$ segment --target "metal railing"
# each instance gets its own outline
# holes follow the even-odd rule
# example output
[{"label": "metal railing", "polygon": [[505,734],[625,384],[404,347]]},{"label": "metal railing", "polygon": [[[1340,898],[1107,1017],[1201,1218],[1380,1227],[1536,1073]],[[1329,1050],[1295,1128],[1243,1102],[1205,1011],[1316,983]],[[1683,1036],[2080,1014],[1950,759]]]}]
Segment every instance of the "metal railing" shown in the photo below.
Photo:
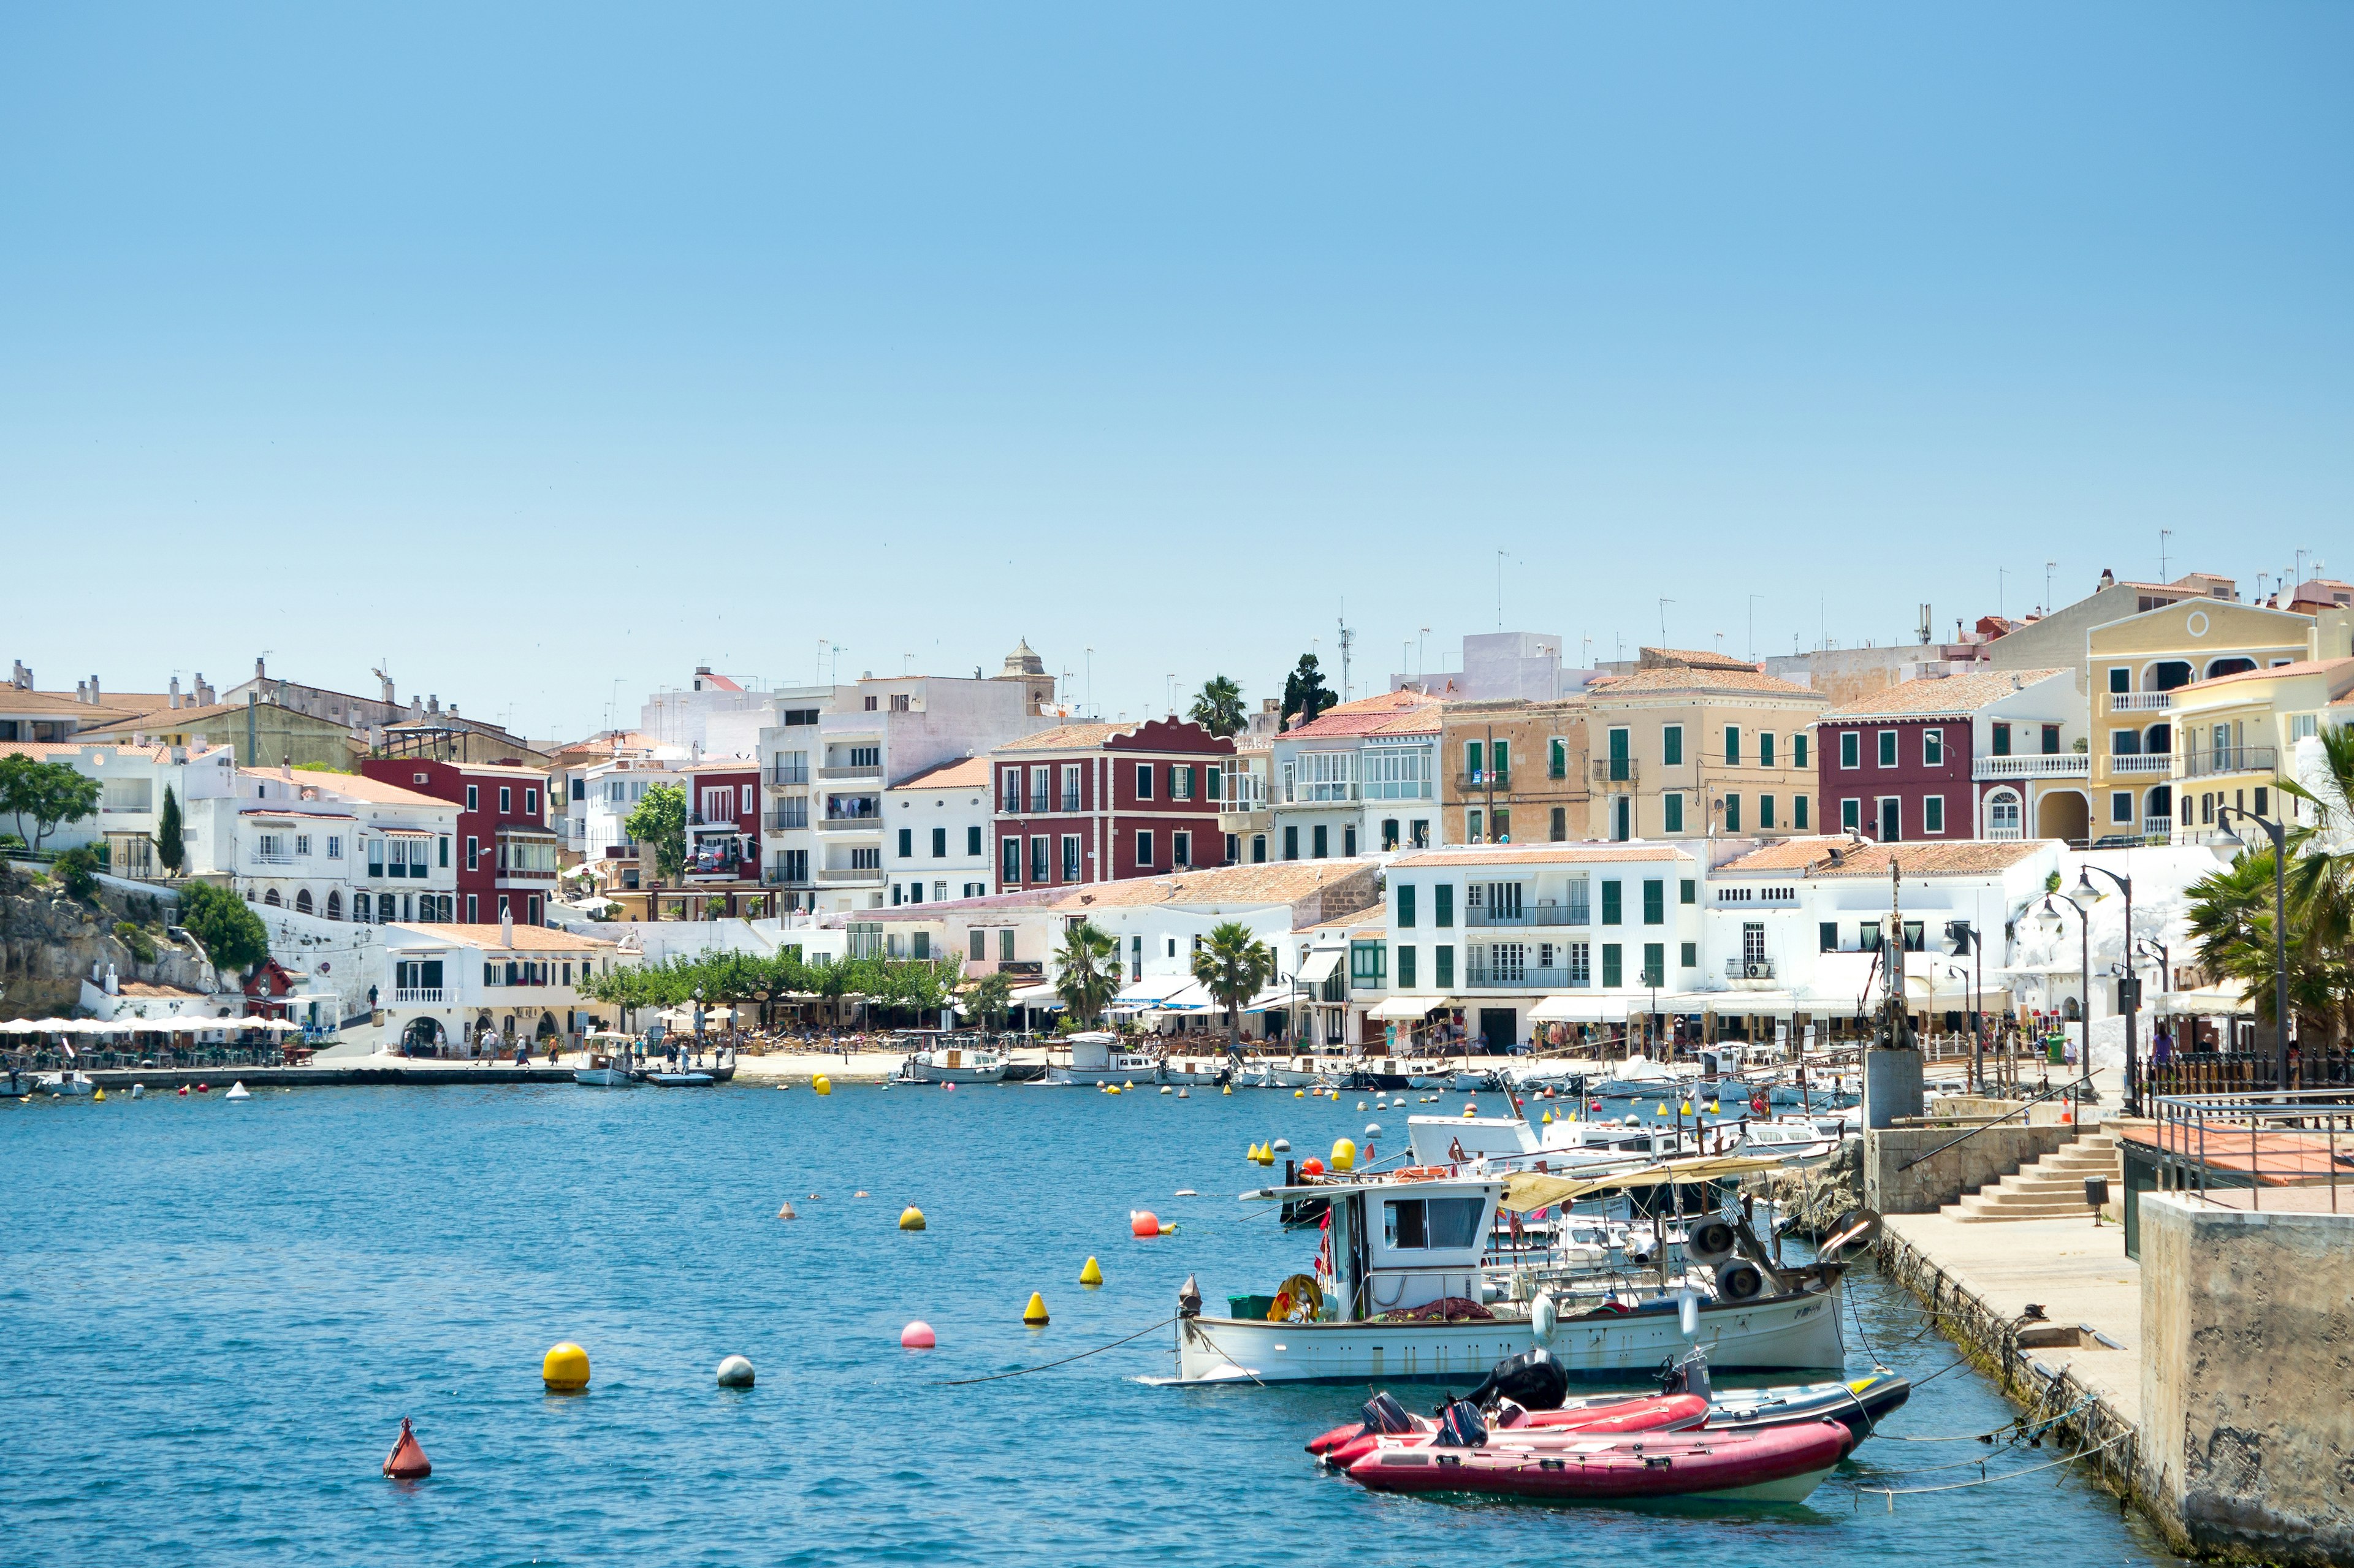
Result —
[{"label": "metal railing", "polygon": [[1592,779],[1597,783],[1636,783],[1638,779],[1638,767],[1635,758],[1606,758],[1594,760],[1592,767]]},{"label": "metal railing", "polygon": [[[2143,1061],[2140,1081],[2145,1095],[2206,1096],[2273,1091],[2278,1087],[2278,1065],[2269,1048],[2251,1051],[2216,1052],[2174,1052],[2164,1064]],[[2354,1050],[2306,1052],[2300,1044],[2292,1057],[2292,1088],[2338,1088],[2341,1093],[2354,1090]]]},{"label": "metal railing", "polygon": [[810,771],[806,764],[775,764],[767,772],[767,781],[770,786],[779,788],[807,785],[810,780]]},{"label": "metal railing", "polygon": [[1728,959],[1725,968],[1727,978],[1736,980],[1773,980],[1776,976],[1775,963],[1769,959]]},{"label": "metal railing", "polygon": [[1458,792],[1484,792],[1490,789],[1500,792],[1509,792],[1512,784],[1510,768],[1458,772],[1455,777],[1454,782]]},{"label": "metal railing", "polygon": [[2206,1198],[2221,1190],[2246,1191],[2249,1208],[2260,1211],[2268,1190],[2280,1201],[2284,1189],[2327,1188],[2328,1211],[2339,1212],[2341,1173],[2354,1164],[2354,1096],[2335,1088],[2195,1096],[2157,1096],[2151,1099],[2160,1190],[2195,1192]]},{"label": "metal railing", "polygon": [[1565,966],[1542,966],[1532,962],[1519,965],[1467,965],[1464,980],[1469,989],[1550,991],[1592,989],[1591,969],[1574,972]]},{"label": "metal railing", "polygon": [[1477,906],[1465,909],[1465,924],[1472,927],[1582,927],[1589,925],[1590,906],[1582,906],[1540,903],[1502,910]]},{"label": "metal railing", "polygon": [[766,813],[764,817],[765,831],[777,832],[806,829],[810,822],[810,814],[804,801],[799,810],[776,810]]},{"label": "metal railing", "polygon": [[882,769],[879,760],[874,763],[819,767],[815,771],[818,778],[823,779],[860,778],[880,776]]},{"label": "metal railing", "polygon": [[2277,771],[2277,749],[2270,745],[2191,751],[2179,755],[2184,767],[2179,777],[2193,779],[2243,772],[2274,773]]}]

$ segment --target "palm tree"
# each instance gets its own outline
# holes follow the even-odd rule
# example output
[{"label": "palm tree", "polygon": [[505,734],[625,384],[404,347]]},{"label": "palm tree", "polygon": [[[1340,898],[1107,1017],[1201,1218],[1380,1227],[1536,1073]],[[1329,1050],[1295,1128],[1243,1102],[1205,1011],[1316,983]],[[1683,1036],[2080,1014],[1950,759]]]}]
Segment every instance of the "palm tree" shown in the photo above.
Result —
[{"label": "palm tree", "polygon": [[1234,680],[1218,673],[1206,682],[1197,694],[1189,714],[1192,720],[1202,725],[1217,737],[1230,737],[1244,728],[1246,722],[1240,688]]},{"label": "palm tree", "polygon": [[1120,982],[1118,938],[1081,918],[1067,928],[1063,947],[1053,955],[1058,969],[1054,986],[1069,1016],[1088,1026],[1097,1022],[1117,992]]},{"label": "palm tree", "polygon": [[1230,1033],[1230,1050],[1239,1051],[1239,1009],[1267,985],[1275,974],[1276,954],[1239,921],[1225,921],[1212,928],[1192,960],[1192,974],[1227,1011]]}]

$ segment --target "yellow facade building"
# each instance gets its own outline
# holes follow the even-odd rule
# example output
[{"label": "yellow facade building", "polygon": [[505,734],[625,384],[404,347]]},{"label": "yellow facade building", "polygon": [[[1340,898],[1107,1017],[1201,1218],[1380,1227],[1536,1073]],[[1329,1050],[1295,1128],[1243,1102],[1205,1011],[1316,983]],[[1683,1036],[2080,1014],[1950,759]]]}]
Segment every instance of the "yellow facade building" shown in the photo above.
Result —
[{"label": "yellow facade building", "polygon": [[2322,660],[2303,660],[2198,682],[2173,691],[2170,712],[2176,741],[2172,783],[2177,813],[2172,836],[2177,842],[2202,842],[2237,835],[2237,824],[2218,824],[2217,809],[2231,806],[2277,821],[2301,821],[2309,816],[2301,801],[2278,798],[2277,781],[2293,774],[2296,744],[2335,723],[2331,710],[2354,698],[2354,656]]}]

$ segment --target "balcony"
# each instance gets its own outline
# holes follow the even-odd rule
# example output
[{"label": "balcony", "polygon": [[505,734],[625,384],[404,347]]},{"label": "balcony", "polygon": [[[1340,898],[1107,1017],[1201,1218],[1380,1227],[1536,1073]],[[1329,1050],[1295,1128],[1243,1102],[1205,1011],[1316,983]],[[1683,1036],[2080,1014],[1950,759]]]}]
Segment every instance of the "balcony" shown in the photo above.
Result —
[{"label": "balcony", "polygon": [[882,814],[878,811],[871,814],[829,813],[812,819],[811,826],[821,832],[878,832],[882,831],[883,821]]},{"label": "balcony", "polygon": [[446,988],[396,988],[391,995],[395,1005],[440,1005],[447,1003],[451,999]]},{"label": "balcony", "polygon": [[1971,774],[1974,780],[2066,777],[2082,778],[2089,776],[2090,754],[2068,752],[2001,757],[1988,756],[1975,758]]},{"label": "balcony", "polygon": [[1490,790],[1500,793],[1509,793],[1511,787],[1510,769],[1460,772],[1454,777],[1455,787],[1458,793],[1484,793]]},{"label": "balcony", "polygon": [[1590,906],[1583,906],[1541,903],[1505,910],[1473,906],[1464,910],[1466,926],[1472,927],[1585,927],[1589,924]]},{"label": "balcony", "polygon": [[882,869],[878,866],[872,868],[832,867],[819,867],[815,873],[816,883],[827,885],[880,885],[883,874]]},{"label": "balcony", "polygon": [[1725,967],[1726,979],[1735,981],[1758,981],[1772,982],[1776,978],[1776,969],[1772,960],[1762,959],[1741,959],[1728,960]]},{"label": "balcony", "polygon": [[2277,752],[2275,747],[2265,746],[2211,749],[2180,754],[2184,765],[2179,778],[2197,779],[2240,773],[2276,774],[2277,768]]},{"label": "balcony", "polygon": [[810,825],[810,814],[804,801],[798,810],[773,810],[763,815],[764,831],[770,832],[781,832],[806,830]]},{"label": "balcony", "polygon": [[815,885],[807,874],[790,875],[780,867],[772,866],[765,870],[760,881],[762,885],[774,888],[803,889]]},{"label": "balcony", "polygon": [[1564,966],[1523,965],[1470,965],[1465,969],[1464,983],[1468,989],[1542,991],[1592,989],[1591,969],[1575,971]]},{"label": "balcony", "polygon": [[2109,711],[2113,713],[2165,711],[2171,707],[2171,692],[2143,692],[2139,693],[2113,693],[2108,694]]},{"label": "balcony", "polygon": [[820,767],[815,771],[817,779],[823,779],[879,778],[883,768],[878,761],[872,764]]},{"label": "balcony", "polygon": [[1638,767],[1636,759],[1629,758],[1610,758],[1595,760],[1592,764],[1592,780],[1598,784],[1619,784],[1633,785],[1638,782]]},{"label": "balcony", "polygon": [[770,788],[779,789],[807,785],[810,781],[810,770],[806,764],[779,764],[771,765],[766,775],[766,781]]},{"label": "balcony", "polygon": [[257,851],[249,853],[249,863],[259,866],[293,866],[304,863],[301,858],[289,853],[267,853]]},{"label": "balcony", "polygon": [[2113,755],[2108,758],[2108,772],[2112,777],[2149,775],[2170,776],[2175,758],[2172,753],[2156,753],[2122,756]]},{"label": "balcony", "polygon": [[1358,785],[1353,781],[1298,782],[1291,786],[1282,803],[1295,805],[1334,805],[1350,803],[1360,800]]}]

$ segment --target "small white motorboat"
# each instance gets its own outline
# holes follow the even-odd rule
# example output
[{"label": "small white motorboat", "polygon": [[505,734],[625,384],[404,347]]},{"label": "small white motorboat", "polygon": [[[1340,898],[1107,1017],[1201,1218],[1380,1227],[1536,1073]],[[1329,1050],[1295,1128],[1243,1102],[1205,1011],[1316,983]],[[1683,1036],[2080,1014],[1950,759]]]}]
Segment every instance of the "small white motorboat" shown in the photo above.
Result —
[{"label": "small white motorboat", "polygon": [[711,1073],[700,1070],[671,1071],[655,1070],[648,1072],[642,1080],[654,1086],[679,1087],[713,1086],[716,1081]]},{"label": "small white motorboat", "polygon": [[1160,1063],[1150,1055],[1119,1048],[1115,1035],[1103,1032],[1082,1032],[1067,1036],[1068,1057],[1066,1063],[1048,1065],[1044,1081],[1051,1084],[1089,1086],[1159,1082]]},{"label": "small white motorboat", "polygon": [[591,1054],[588,1065],[574,1069],[575,1083],[593,1086],[634,1086],[640,1080],[639,1076],[628,1065],[627,1057],[623,1055]]},{"label": "small white motorboat", "polygon": [[966,1046],[941,1046],[914,1053],[905,1059],[897,1076],[901,1082],[926,1084],[956,1083],[963,1084],[996,1084],[1003,1081],[1011,1065],[1002,1052]]},{"label": "small white motorboat", "polygon": [[77,1071],[65,1071],[58,1074],[48,1082],[47,1086],[52,1094],[61,1096],[91,1096],[97,1087],[87,1073]]}]

